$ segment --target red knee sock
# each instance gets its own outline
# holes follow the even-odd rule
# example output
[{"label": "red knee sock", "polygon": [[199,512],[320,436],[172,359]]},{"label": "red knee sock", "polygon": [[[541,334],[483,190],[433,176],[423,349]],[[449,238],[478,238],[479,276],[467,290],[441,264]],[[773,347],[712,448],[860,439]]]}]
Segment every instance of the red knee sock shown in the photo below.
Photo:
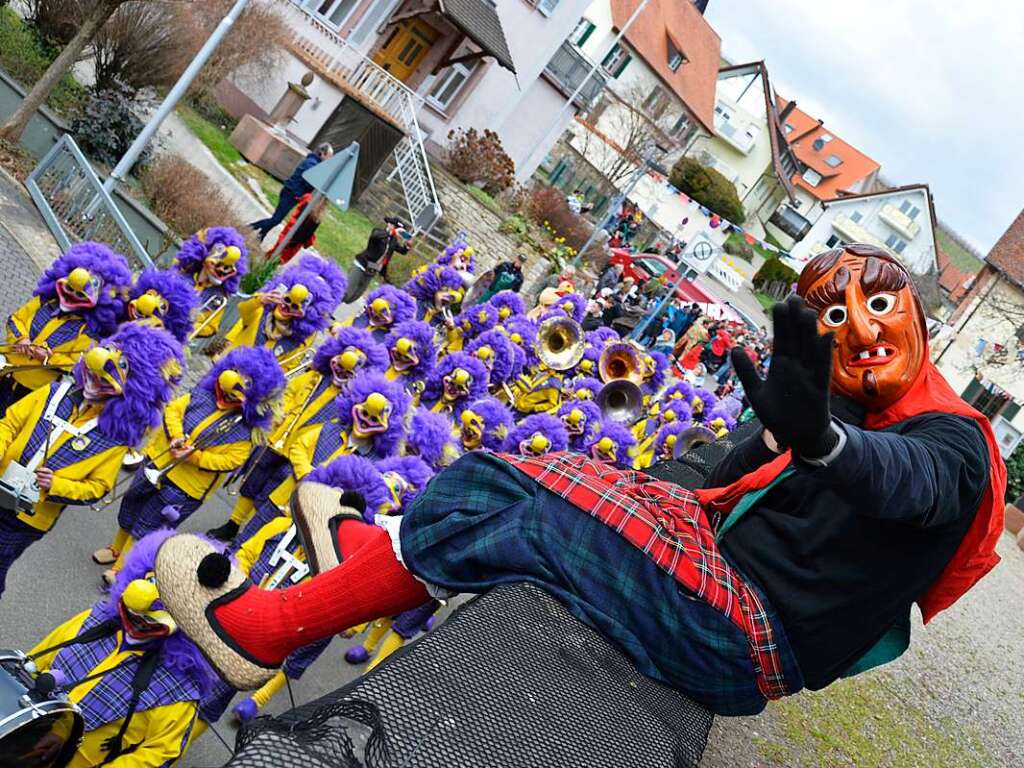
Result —
[{"label": "red knee sock", "polygon": [[390,536],[382,528],[350,519],[339,527],[339,538],[343,559],[340,565],[307,581],[283,590],[263,590],[253,587],[236,599],[217,607],[213,612],[222,630],[255,659],[267,665],[278,665],[293,651],[312,642],[330,637],[355,625],[415,608],[430,598],[426,589],[395,557]]}]

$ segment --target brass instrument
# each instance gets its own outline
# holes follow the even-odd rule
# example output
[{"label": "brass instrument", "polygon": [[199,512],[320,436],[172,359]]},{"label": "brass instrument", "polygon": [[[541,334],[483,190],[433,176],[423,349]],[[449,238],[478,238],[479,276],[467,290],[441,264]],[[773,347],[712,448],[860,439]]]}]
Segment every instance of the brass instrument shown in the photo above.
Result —
[{"label": "brass instrument", "polygon": [[584,332],[581,325],[570,317],[553,317],[543,322],[538,330],[535,346],[536,354],[544,365],[552,371],[564,371],[572,368],[579,363],[585,351]]},{"label": "brass instrument", "polygon": [[643,395],[638,385],[626,378],[617,378],[604,385],[595,397],[595,402],[600,408],[604,418],[624,424],[631,425],[643,417]]},{"label": "brass instrument", "polygon": [[598,373],[602,381],[607,383],[620,380],[626,380],[638,385],[643,382],[643,361],[637,348],[627,342],[614,342],[607,345],[600,356],[598,363]]},{"label": "brass instrument", "polygon": [[284,355],[278,361],[280,365],[283,369],[294,360],[300,361],[296,367],[290,370],[286,370],[284,374],[286,380],[287,380],[304,371],[310,367],[316,354],[316,345],[319,339],[314,339],[312,343],[307,347],[300,350],[296,350]]},{"label": "brass instrument", "polygon": [[[163,479],[174,469],[185,461],[191,454],[208,446],[217,438],[227,433],[241,422],[244,416],[241,412],[229,418],[219,421],[212,428],[200,435],[194,444],[190,445],[186,453],[172,461],[162,469],[157,470],[155,466],[147,466],[143,468],[143,473],[147,480],[155,487],[159,487]],[[98,501],[93,508],[97,510],[104,510],[108,508],[115,502],[120,500],[129,490],[135,475],[129,474],[123,479],[127,482],[122,483],[120,478],[114,485],[108,498],[101,505]],[[159,458],[171,452],[169,447],[156,457]]]},{"label": "brass instrument", "polygon": [[680,459],[685,453],[702,445],[708,444],[713,442],[717,439],[715,433],[707,427],[697,425],[689,428],[679,434],[676,442],[673,448],[673,459]]},{"label": "brass instrument", "polygon": [[190,342],[196,339],[201,331],[211,324],[217,316],[219,311],[227,304],[227,297],[218,294],[210,297],[199,307],[196,314],[200,315],[208,311],[210,312],[191,332],[186,343]]}]

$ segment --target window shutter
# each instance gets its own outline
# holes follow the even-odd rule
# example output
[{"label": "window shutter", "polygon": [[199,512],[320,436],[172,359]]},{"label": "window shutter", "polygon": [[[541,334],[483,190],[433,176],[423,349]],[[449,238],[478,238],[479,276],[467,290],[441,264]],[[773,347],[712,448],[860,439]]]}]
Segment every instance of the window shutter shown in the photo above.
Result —
[{"label": "window shutter", "polygon": [[632,59],[631,54],[627,54],[621,63],[616,70],[613,75],[614,78],[618,78],[623,72]]},{"label": "window shutter", "polygon": [[586,30],[581,34],[576,44],[578,47],[582,47],[595,30],[597,26],[588,20]]},{"label": "window shutter", "polygon": [[1020,410],[1021,406],[1014,400],[1009,400],[1000,415],[1008,421],[1012,421]]},{"label": "window shutter", "polygon": [[981,384],[975,379],[971,379],[961,396],[963,400],[972,405],[982,391]]}]

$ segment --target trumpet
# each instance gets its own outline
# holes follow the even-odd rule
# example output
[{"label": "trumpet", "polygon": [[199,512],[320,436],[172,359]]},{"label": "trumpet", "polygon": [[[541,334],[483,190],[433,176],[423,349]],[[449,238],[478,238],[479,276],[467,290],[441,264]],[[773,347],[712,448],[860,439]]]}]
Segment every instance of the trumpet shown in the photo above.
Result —
[{"label": "trumpet", "polygon": [[[154,466],[145,466],[142,471],[146,479],[155,487],[159,488],[164,478],[174,469],[185,461],[197,450],[201,450],[212,444],[215,439],[227,433],[242,421],[244,416],[241,412],[229,418],[218,421],[213,428],[201,435],[188,449],[186,453],[170,462],[167,466],[159,470]],[[131,486],[135,475],[128,475],[115,483],[108,498],[100,504],[99,500],[94,507],[97,511],[105,510],[125,496]],[[173,450],[169,447],[154,458],[161,458]]]}]

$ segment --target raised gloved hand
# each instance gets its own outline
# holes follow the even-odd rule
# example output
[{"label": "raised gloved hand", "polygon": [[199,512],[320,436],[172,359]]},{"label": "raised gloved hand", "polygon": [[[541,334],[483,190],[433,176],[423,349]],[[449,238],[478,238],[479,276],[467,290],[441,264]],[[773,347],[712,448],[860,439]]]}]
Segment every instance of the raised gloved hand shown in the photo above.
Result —
[{"label": "raised gloved hand", "polygon": [[808,459],[819,458],[828,454],[836,445],[838,437],[830,428],[831,419],[829,402],[832,361],[833,334],[818,335],[816,314],[805,307],[800,297],[792,296],[784,303],[777,303],[773,309],[774,349],[767,378],[762,380],[744,349],[734,348],[731,355],[732,363],[755,413],[765,428],[771,432],[779,446],[791,448],[797,456]]}]

